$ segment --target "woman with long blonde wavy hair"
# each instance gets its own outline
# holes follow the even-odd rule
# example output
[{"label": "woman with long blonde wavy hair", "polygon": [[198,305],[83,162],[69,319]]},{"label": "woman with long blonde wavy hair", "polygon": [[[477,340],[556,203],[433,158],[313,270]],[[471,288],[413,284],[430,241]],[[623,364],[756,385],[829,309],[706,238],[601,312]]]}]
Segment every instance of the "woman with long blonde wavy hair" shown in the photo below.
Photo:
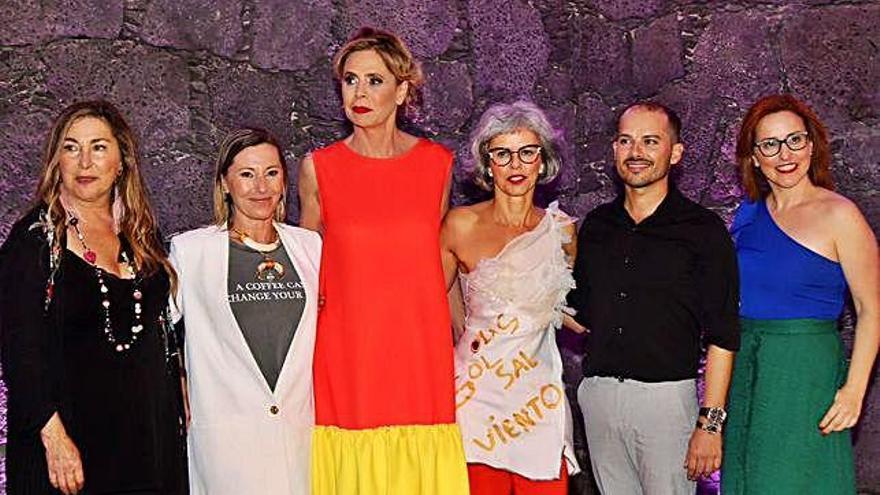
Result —
[{"label": "woman with long blonde wavy hair", "polygon": [[2,320],[2,363],[8,390],[7,494],[102,493],[172,494],[185,493],[185,460],[182,434],[184,423],[176,342],[168,320],[167,300],[176,277],[163,249],[139,167],[135,136],[120,112],[107,101],[87,101],[68,106],[55,121],[46,144],[36,206],[15,224],[0,253],[0,316]]}]

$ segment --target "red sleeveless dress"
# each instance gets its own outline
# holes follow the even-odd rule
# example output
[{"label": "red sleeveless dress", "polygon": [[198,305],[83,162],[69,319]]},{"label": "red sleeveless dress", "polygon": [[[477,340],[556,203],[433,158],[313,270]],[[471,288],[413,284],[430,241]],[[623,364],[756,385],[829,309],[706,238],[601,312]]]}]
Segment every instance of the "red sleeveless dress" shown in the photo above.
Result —
[{"label": "red sleeveless dress", "polygon": [[313,440],[313,494],[466,494],[468,489],[461,437],[455,422],[453,343],[439,248],[442,196],[452,165],[452,154],[440,145],[421,139],[407,152],[397,157],[379,159],[360,156],[341,141],[313,153],[319,191],[324,238],[320,290],[325,302],[319,314],[314,364],[316,428]]}]

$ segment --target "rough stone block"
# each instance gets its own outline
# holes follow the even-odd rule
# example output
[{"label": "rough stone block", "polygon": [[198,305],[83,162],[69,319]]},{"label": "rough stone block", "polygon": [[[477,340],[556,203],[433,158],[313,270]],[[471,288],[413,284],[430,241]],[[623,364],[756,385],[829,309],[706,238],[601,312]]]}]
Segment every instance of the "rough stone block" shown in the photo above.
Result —
[{"label": "rough stone block", "polygon": [[54,116],[52,111],[41,106],[43,100],[32,93],[46,93],[41,73],[44,68],[37,50],[28,48],[14,51],[0,51],[0,97],[0,199],[0,239],[4,239],[12,226],[28,209],[33,199],[41,166],[43,146]]},{"label": "rough stone block", "polygon": [[171,47],[188,50],[207,50],[226,57],[231,57],[241,48],[244,42],[242,11],[242,0],[152,0],[147,5],[144,19],[138,34],[146,42],[154,45]]},{"label": "rough stone block", "polygon": [[617,174],[614,170],[611,144],[616,131],[616,113],[601,99],[585,94],[578,97],[576,109],[577,115],[572,127],[574,136],[571,146],[574,147],[577,171],[575,179],[577,193],[583,194],[596,191],[606,185],[610,185]]},{"label": "rough stone block", "polygon": [[720,141],[715,145],[715,156],[710,173],[708,193],[702,197],[704,206],[721,207],[737,204],[743,198],[744,192],[741,186],[740,175],[735,155],[736,141],[741,123],[738,119],[727,126],[725,131],[718,136]]},{"label": "rough stone block", "polygon": [[444,132],[444,133],[460,131],[471,116],[473,101],[473,87],[468,66],[459,62],[427,62],[422,66],[426,77],[426,83],[423,89],[423,103],[414,122],[423,130],[433,133]]},{"label": "rough stone block", "polygon": [[473,32],[474,67],[479,94],[486,94],[495,101],[530,95],[540,74],[544,72],[550,50],[539,12],[521,0],[472,0],[467,6]]},{"label": "rough stone block", "polygon": [[[318,69],[306,74],[302,81],[302,86],[308,88],[304,103],[307,113],[313,117],[323,120],[340,121],[345,120],[342,103],[339,84],[334,75],[329,62],[324,66],[319,66]],[[430,79],[426,84],[431,84]]]},{"label": "rough stone block", "polygon": [[545,106],[555,106],[576,99],[576,94],[572,82],[570,67],[555,65],[548,67],[544,74],[539,79],[536,87],[533,92],[536,100],[541,100]]},{"label": "rough stone block", "polygon": [[166,149],[156,151],[146,156],[141,169],[152,193],[154,211],[158,217],[164,235],[168,236],[204,225],[212,223],[213,199],[214,157],[217,153],[195,155],[176,150]]},{"label": "rough stone block", "polygon": [[591,147],[601,151],[594,157],[607,156],[611,154],[611,143],[616,132],[617,113],[601,99],[585,93],[577,99],[577,119],[574,129],[578,140],[587,144]]},{"label": "rough stone block", "polygon": [[344,34],[348,36],[361,26],[372,26],[393,31],[405,41],[416,57],[423,58],[433,58],[445,52],[454,38],[460,14],[453,0],[344,0]]},{"label": "rough stone block", "polygon": [[294,127],[291,123],[292,113],[303,96],[293,75],[282,73],[268,73],[256,71],[245,64],[236,64],[231,66],[222,67],[209,74],[207,78],[208,91],[213,97],[213,122],[224,132],[243,126],[255,126],[268,129],[278,136],[283,146],[288,147],[294,140]]},{"label": "rough stone block", "polygon": [[0,42],[4,45],[21,45],[41,42],[51,37],[51,27],[44,25],[40,22],[44,15],[41,9],[33,9],[33,3],[27,0],[10,0],[0,4],[0,25],[4,26],[0,33]]},{"label": "rough stone block", "polygon": [[633,84],[641,97],[649,96],[655,93],[668,82],[681,77],[685,74],[683,63],[683,45],[681,40],[679,24],[676,13],[661,18],[643,27],[633,30],[632,53]]},{"label": "rough stone block", "polygon": [[51,31],[54,37],[72,37],[115,38],[120,34],[123,22],[124,0],[62,0],[54,5],[50,2],[38,2],[43,4],[43,9],[53,9],[48,11],[44,10],[44,19],[48,18],[52,19],[53,23]]},{"label": "rough stone block", "polygon": [[589,3],[604,16],[613,20],[620,20],[628,18],[650,18],[654,17],[661,12],[664,7],[671,2],[667,0],[590,0]]},{"label": "rough stone block", "polygon": [[632,76],[632,60],[630,56],[630,49],[626,31],[604,20],[591,16],[581,16],[570,20],[574,25],[572,35],[572,75],[574,88],[580,92],[595,92],[600,94],[623,98],[632,93],[634,88],[629,83]]},{"label": "rough stone block", "polygon": [[880,5],[875,3],[871,5],[855,6],[831,6],[820,8],[792,10],[782,23],[780,49],[792,92],[810,102],[821,118],[833,127],[851,120],[877,120],[880,116],[880,92],[878,84],[880,80],[880,63],[878,59],[878,47],[880,43]]},{"label": "rough stone block", "polygon": [[557,135],[558,152],[562,166],[555,180],[539,187],[542,206],[562,195],[572,194],[578,192],[580,172],[582,166],[572,145],[575,139],[575,123],[577,119],[577,109],[575,103],[570,103],[552,106],[539,102]]},{"label": "rough stone block", "polygon": [[532,0],[531,4],[540,12],[543,26],[551,48],[549,62],[554,68],[553,73],[560,66],[569,65],[572,54],[572,35],[574,24],[572,23],[573,9],[571,3],[566,0]]},{"label": "rough stone block", "polygon": [[54,116],[44,112],[29,112],[24,108],[13,111],[0,113],[0,195],[3,199],[0,205],[0,239],[5,239],[12,226],[32,206],[42,166],[43,147]]},{"label": "rough stone block", "polygon": [[[875,369],[874,378],[863,403],[863,410],[857,426],[854,431],[855,444],[854,450],[857,484],[860,493],[876,493],[880,485],[880,469],[877,461],[880,457],[880,385],[880,372]],[[870,207],[865,203],[860,206],[872,208],[876,210],[880,209],[880,202],[875,195]]]},{"label": "rough stone block", "polygon": [[187,136],[189,124],[189,80],[186,60],[164,50],[126,42],[78,41],[54,43],[43,52],[46,68],[46,87],[62,106],[81,100],[100,98],[110,99],[128,119],[140,140],[142,151],[146,153],[158,148],[171,145]]},{"label": "rough stone block", "polygon": [[[838,188],[846,194],[863,196],[876,194],[877,186],[880,181],[880,162],[877,158],[877,152],[880,148],[880,127],[870,127],[855,121],[836,131],[830,131],[830,137],[832,141],[832,159],[831,168]],[[876,231],[880,231],[880,211],[868,212]]]},{"label": "rough stone block", "polygon": [[100,38],[113,38],[119,35],[123,22],[123,0],[63,0],[52,2],[35,2],[31,0],[4,0],[0,5],[0,24],[3,28],[0,32],[0,45],[15,45],[39,43],[52,39],[76,36]]},{"label": "rough stone block", "polygon": [[697,75],[698,91],[703,94],[711,93],[720,98],[731,98],[745,109],[761,96],[781,91],[781,64],[770,40],[771,26],[766,12],[751,10],[742,12],[729,13],[725,12],[713,16],[708,27],[701,35],[694,51],[694,64],[691,70]]},{"label": "rough stone block", "polygon": [[251,59],[253,65],[263,68],[289,70],[305,70],[317,62],[326,64],[330,57],[330,48],[331,42],[330,29],[333,16],[332,2],[328,0],[307,0],[292,2],[284,0],[257,0],[255,4],[253,19],[254,38]]}]

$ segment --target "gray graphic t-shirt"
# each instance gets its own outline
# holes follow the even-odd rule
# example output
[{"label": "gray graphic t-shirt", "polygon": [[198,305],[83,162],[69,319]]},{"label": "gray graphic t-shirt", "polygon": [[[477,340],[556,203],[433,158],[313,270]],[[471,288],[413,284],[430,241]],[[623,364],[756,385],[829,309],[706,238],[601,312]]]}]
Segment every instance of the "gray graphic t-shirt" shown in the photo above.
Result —
[{"label": "gray graphic t-shirt", "polygon": [[[305,307],[306,295],[300,279],[283,246],[267,254],[270,259],[283,267],[283,276],[278,270],[266,271],[265,257],[259,252],[230,240],[229,244],[228,301],[249,348],[270,388],[274,390],[280,371]],[[258,268],[263,268],[263,277],[258,277]],[[269,274],[275,279],[269,280],[265,274]]]}]

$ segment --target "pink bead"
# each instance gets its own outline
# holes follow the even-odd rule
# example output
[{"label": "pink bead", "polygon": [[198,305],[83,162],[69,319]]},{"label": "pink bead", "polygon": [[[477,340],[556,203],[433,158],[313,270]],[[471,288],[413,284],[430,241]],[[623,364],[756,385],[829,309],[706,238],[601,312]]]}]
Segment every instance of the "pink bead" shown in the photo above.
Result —
[{"label": "pink bead", "polygon": [[97,256],[95,252],[91,250],[86,250],[84,253],[84,258],[87,262],[91,264],[95,264],[97,260]]}]

